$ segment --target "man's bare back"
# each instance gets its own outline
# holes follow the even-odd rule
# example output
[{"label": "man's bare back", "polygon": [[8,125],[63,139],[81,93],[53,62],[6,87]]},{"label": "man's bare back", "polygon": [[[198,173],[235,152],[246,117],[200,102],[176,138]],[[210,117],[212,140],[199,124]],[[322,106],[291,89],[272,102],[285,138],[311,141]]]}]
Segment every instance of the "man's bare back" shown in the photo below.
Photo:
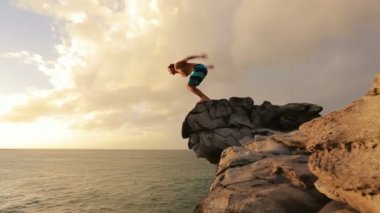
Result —
[{"label": "man's bare back", "polygon": [[197,58],[202,58],[206,59],[208,55],[202,54],[204,55],[186,57],[186,58],[168,66],[168,70],[171,74],[176,75],[174,74],[179,74],[183,77],[191,76],[189,78],[189,83],[188,81],[187,87],[191,92],[197,95],[201,100],[198,102],[202,102],[210,100],[207,96],[200,91],[197,87],[203,80],[207,75],[208,71],[208,68],[212,69],[213,67],[212,65],[206,66],[202,64],[196,63],[189,63],[186,61]]},{"label": "man's bare back", "polygon": [[190,75],[193,70],[193,67],[197,64],[193,63],[189,63],[185,61],[180,61],[175,64],[175,69],[179,71],[181,75],[183,73],[186,77]]}]

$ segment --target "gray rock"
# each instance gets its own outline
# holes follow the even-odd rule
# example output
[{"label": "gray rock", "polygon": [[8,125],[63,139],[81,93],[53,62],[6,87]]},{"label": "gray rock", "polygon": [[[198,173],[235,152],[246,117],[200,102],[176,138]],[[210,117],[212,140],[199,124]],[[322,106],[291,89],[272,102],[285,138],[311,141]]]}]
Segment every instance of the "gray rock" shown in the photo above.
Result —
[{"label": "gray rock", "polygon": [[252,109],[254,104],[254,101],[249,97],[244,98],[236,97],[231,97],[229,100],[232,105],[236,108],[238,107],[242,107],[243,109],[248,111]]},{"label": "gray rock", "polygon": [[323,108],[316,105],[303,103],[298,104],[294,103],[281,106],[273,105],[267,101],[260,105],[255,105],[252,99],[248,97],[246,98],[232,97],[229,99],[213,100],[197,104],[186,117],[182,127],[182,138],[189,138],[188,147],[196,152],[197,156],[205,158],[211,163],[216,164],[219,162],[221,152],[226,148],[230,146],[241,146],[240,140],[247,136],[251,136],[257,139],[262,135],[266,136],[270,134],[274,134],[277,131],[288,131],[293,130],[303,123],[311,119],[319,116],[319,112]]}]

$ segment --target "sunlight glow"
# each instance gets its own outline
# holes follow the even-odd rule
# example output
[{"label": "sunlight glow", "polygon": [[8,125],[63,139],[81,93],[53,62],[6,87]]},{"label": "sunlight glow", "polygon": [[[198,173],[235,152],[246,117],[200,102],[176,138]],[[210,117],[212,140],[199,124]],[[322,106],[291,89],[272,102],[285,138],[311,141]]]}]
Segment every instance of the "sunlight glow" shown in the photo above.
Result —
[{"label": "sunlight glow", "polygon": [[0,123],[0,128],[2,131],[2,135],[0,140],[1,148],[21,148],[19,147],[28,148],[57,148],[62,146],[64,142],[73,136],[73,132],[68,129],[65,126],[61,121],[50,119],[39,119],[38,121],[31,123]]},{"label": "sunlight glow", "polygon": [[151,27],[155,27],[160,25],[160,21],[158,16],[159,10],[157,0],[150,0],[147,6],[140,2],[142,1],[134,0],[127,1],[127,5],[128,25],[128,30],[125,34],[127,38],[133,38],[147,32]]},{"label": "sunlight glow", "polygon": [[133,18],[141,16],[140,15],[140,10],[138,0],[130,0],[128,1],[127,10],[129,17]]},{"label": "sunlight glow", "polygon": [[68,16],[68,19],[74,23],[79,24],[77,23],[82,23],[87,19],[87,15],[86,13],[82,11],[83,12],[72,13],[72,14]]},{"label": "sunlight glow", "polygon": [[[13,124],[7,115],[12,117],[13,110],[17,111],[16,106],[25,106],[23,113],[27,115],[32,108],[26,103],[39,98],[45,101],[41,104],[53,105],[59,110],[78,96],[69,96],[66,92],[75,88],[74,75],[76,71],[86,69],[89,58],[96,58],[99,53],[99,49],[103,48],[105,42],[111,47],[118,47],[122,43],[146,35],[161,24],[159,5],[158,0],[124,0],[126,10],[119,1],[117,11],[109,8],[109,2],[100,5],[98,0],[91,2],[98,7],[83,11],[83,7],[79,7],[80,3],[70,8],[70,1],[64,0],[57,0],[57,3],[47,1],[40,4],[36,3],[35,8],[48,15],[54,16],[68,34],[59,35],[59,42],[53,46],[57,56],[53,59],[49,59],[44,55],[24,50],[2,54],[1,57],[14,58],[25,64],[33,66],[48,77],[54,89],[29,91],[18,95],[0,96],[0,116],[5,120],[0,120],[0,128],[2,132],[0,143],[0,148],[60,148],[69,146],[74,147],[76,143],[70,143],[81,138],[108,138],[115,140],[121,140],[111,132],[108,136],[103,133],[85,132],[79,127],[91,124],[100,115],[105,112],[91,111],[61,115],[61,114],[46,114],[41,117],[37,115],[35,120],[31,111],[31,119],[18,119]],[[134,115],[139,116],[152,110],[152,106],[146,100],[132,105],[131,110]],[[128,138],[140,138],[143,131],[142,129],[129,127]],[[94,32],[92,26],[97,26],[98,20],[100,16],[105,19],[97,35],[92,37],[89,32]],[[56,92],[64,92],[66,96],[56,96],[57,98],[48,98]],[[34,7],[34,4],[24,3],[20,7]],[[124,131],[123,136],[127,137]]]},{"label": "sunlight glow", "polygon": [[24,103],[27,101],[27,97],[24,95],[9,95],[7,96],[0,96],[0,115],[8,113],[14,106]]},{"label": "sunlight glow", "polygon": [[153,11],[155,12],[159,12],[158,4],[157,0],[151,0],[149,4],[149,8]]}]

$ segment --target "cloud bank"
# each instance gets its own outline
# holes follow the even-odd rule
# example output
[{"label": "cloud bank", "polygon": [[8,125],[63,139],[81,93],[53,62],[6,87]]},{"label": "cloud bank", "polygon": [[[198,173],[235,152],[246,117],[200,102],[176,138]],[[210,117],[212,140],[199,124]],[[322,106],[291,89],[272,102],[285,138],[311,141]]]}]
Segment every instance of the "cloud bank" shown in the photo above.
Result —
[{"label": "cloud bank", "polygon": [[118,148],[186,148],[185,143],[181,143],[180,128],[183,119],[198,99],[185,90],[186,79],[169,75],[166,71],[167,65],[190,54],[207,52],[210,56],[210,63],[215,64],[215,69],[211,71],[201,88],[211,98],[227,98],[231,96],[250,96],[258,103],[263,100],[269,100],[276,104],[298,101],[314,102],[326,107],[330,111],[344,105],[365,92],[371,80],[380,67],[380,62],[377,57],[380,53],[380,3],[376,1],[342,0],[326,0],[314,1],[290,0],[285,2],[280,0],[227,0],[222,3],[218,0],[203,1],[199,0],[82,0],[18,0],[17,7],[55,18],[54,30],[62,39],[54,48],[58,56],[55,60],[46,60],[41,56],[27,51],[8,53],[6,57],[15,57],[37,67],[50,78],[53,89],[29,95],[26,103],[14,107],[11,111],[1,116],[2,122],[32,122],[46,118],[62,120],[73,130],[85,132],[89,137],[96,135]]}]

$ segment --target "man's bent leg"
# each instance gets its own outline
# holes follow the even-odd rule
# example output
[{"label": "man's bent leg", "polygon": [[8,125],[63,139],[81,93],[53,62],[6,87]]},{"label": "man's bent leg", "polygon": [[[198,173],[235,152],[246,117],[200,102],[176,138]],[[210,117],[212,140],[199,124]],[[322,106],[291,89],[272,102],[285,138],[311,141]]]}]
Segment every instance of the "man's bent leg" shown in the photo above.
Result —
[{"label": "man's bent leg", "polygon": [[210,100],[204,93],[197,88],[196,87],[196,86],[187,85],[187,87],[188,89],[202,99],[198,102],[202,102]]}]

